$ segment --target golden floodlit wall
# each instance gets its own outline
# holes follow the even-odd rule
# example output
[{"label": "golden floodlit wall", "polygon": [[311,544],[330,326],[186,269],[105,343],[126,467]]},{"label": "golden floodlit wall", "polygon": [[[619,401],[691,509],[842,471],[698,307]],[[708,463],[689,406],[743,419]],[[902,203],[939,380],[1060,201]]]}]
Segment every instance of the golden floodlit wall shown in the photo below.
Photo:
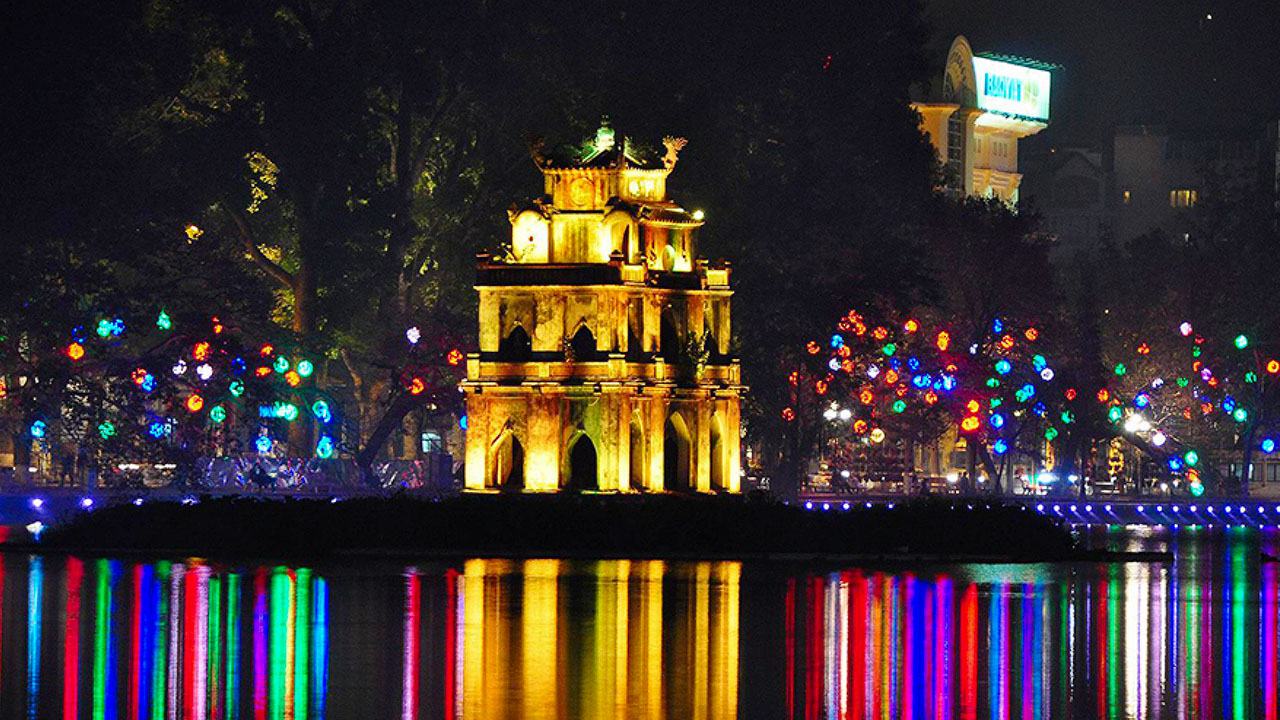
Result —
[{"label": "golden floodlit wall", "polygon": [[687,211],[666,197],[667,180],[686,141],[664,138],[662,155],[640,149],[605,125],[586,144],[546,150],[542,143],[532,147],[535,162],[544,174],[545,195],[511,211],[512,237],[500,253],[479,255],[476,286],[479,294],[479,349],[468,356],[466,381],[467,421],[465,488],[471,492],[639,491],[740,492],[740,365],[731,354],[730,266],[697,258],[697,231],[704,223],[702,211]]}]

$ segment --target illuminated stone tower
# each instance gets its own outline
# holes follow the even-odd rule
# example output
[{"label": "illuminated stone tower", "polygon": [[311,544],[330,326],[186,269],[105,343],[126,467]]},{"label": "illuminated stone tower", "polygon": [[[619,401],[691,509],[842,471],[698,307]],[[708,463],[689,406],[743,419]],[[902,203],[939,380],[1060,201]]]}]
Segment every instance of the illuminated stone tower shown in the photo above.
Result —
[{"label": "illuminated stone tower", "polygon": [[696,230],[703,224],[701,212],[688,212],[667,198],[666,182],[686,141],[665,137],[661,149],[649,150],[614,133],[606,121],[589,143],[546,151],[540,142],[530,149],[544,177],[544,196],[510,211],[512,242],[501,254],[478,256],[479,352],[470,354],[463,388],[467,404],[465,489],[476,492],[508,490],[552,492],[557,490],[739,492],[740,365],[731,355],[729,265],[711,265],[696,256]]}]

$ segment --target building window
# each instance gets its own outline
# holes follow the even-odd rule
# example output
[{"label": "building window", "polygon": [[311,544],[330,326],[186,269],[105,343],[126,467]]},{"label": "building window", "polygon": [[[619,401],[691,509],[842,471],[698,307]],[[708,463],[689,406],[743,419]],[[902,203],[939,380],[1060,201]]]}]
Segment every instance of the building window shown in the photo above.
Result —
[{"label": "building window", "polygon": [[437,432],[429,431],[420,434],[420,442],[421,452],[425,454],[438,453],[443,452],[443,442],[441,437]]},{"label": "building window", "polygon": [[1131,201],[1131,191],[1128,189],[1124,189],[1122,197],[1124,205],[1129,205]]},{"label": "building window", "polygon": [[1197,191],[1188,189],[1170,190],[1170,206],[1176,208],[1186,208],[1194,206],[1197,200]]}]

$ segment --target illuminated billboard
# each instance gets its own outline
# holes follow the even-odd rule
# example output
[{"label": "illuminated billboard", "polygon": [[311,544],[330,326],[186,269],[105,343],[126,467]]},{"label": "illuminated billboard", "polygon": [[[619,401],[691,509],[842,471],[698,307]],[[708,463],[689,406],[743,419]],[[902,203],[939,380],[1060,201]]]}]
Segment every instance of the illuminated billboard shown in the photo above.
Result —
[{"label": "illuminated billboard", "polygon": [[1047,71],[983,57],[973,57],[973,63],[976,85],[978,107],[984,110],[1015,116],[1045,121],[1049,120],[1051,74]]}]

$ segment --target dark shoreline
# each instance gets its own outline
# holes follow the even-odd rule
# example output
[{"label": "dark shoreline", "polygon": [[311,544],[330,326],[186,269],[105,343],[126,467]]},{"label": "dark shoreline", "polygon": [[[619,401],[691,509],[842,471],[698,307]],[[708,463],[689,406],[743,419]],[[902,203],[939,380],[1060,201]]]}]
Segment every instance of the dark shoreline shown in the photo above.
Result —
[{"label": "dark shoreline", "polygon": [[196,503],[149,502],[141,506],[124,504],[101,508],[49,529],[39,544],[5,547],[57,552],[198,554],[202,556],[289,555],[356,557],[422,556],[439,558],[470,557],[655,558],[678,560],[726,559],[801,562],[929,563],[1086,561],[1129,556],[1082,550],[1065,526],[1018,506],[978,500],[915,500],[892,507],[856,508],[846,511],[807,511],[763,498],[717,497],[569,495],[535,496],[467,496],[436,501],[407,498],[309,499],[205,498]]}]

